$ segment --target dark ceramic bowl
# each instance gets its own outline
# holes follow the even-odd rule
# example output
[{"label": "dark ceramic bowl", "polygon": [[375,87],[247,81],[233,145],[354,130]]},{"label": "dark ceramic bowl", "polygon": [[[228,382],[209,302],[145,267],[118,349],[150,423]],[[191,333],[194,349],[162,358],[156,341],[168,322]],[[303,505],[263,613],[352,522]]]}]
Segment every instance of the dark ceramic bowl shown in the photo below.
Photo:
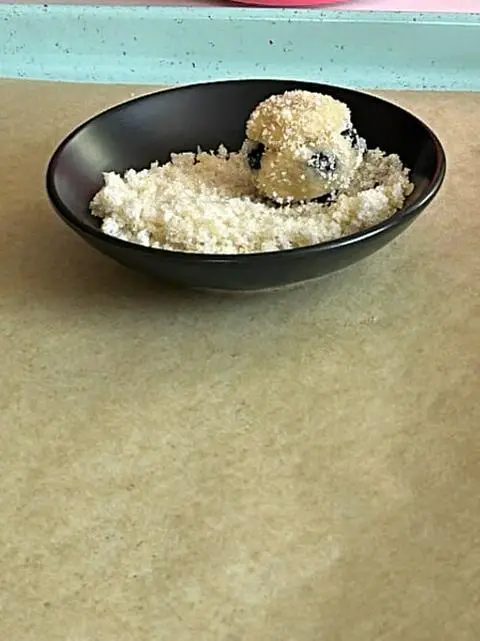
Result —
[{"label": "dark ceramic bowl", "polygon": [[[60,217],[91,245],[124,265],[173,284],[205,289],[233,291],[254,291],[281,287],[317,278],[347,266],[373,253],[406,229],[434,198],[442,184],[446,169],[445,153],[435,134],[415,116],[397,106],[377,97],[353,90],[307,82],[258,79],[207,83],[176,88],[139,97],[111,108],[79,126],[60,144],[49,162],[46,180],[48,195]],[[108,236],[100,230],[100,221],[89,214],[88,204],[95,193],[102,185],[102,171],[123,172],[129,168],[139,169],[149,167],[152,161],[167,162],[171,152],[195,151],[198,145],[205,149],[216,149],[222,142],[228,149],[237,150],[243,141],[245,122],[252,109],[266,97],[296,88],[329,94],[347,104],[351,109],[353,122],[370,147],[379,147],[389,153],[396,153],[412,171],[411,179],[415,186],[403,209],[390,218],[367,230],[333,241],[302,248],[269,253],[238,255],[222,255],[192,254],[148,248]]]}]

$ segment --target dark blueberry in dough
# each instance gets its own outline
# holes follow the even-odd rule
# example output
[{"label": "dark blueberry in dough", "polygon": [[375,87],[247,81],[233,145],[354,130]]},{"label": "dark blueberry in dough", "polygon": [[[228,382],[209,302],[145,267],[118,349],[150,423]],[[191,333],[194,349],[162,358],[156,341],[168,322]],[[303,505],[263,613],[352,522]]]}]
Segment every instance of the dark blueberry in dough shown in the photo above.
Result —
[{"label": "dark blueberry in dough", "polygon": [[259,202],[263,203],[263,204],[272,208],[277,209],[281,208],[283,205],[267,197],[263,197],[259,199]]},{"label": "dark blueberry in dough", "polygon": [[321,173],[332,173],[336,170],[337,164],[336,157],[328,155],[321,152],[313,154],[308,162],[308,165]]},{"label": "dark blueberry in dough", "polygon": [[249,166],[252,170],[256,171],[260,170],[261,166],[261,161],[263,154],[265,150],[265,146],[261,143],[257,143],[248,153],[247,158]]},{"label": "dark blueberry in dough", "polygon": [[353,127],[351,127],[341,132],[341,135],[349,139],[353,148],[359,148],[360,144],[360,137],[358,134],[357,130]]},{"label": "dark blueberry in dough", "polygon": [[321,204],[329,205],[335,202],[337,197],[337,196],[336,192],[331,192],[318,197],[313,199],[313,202]]}]

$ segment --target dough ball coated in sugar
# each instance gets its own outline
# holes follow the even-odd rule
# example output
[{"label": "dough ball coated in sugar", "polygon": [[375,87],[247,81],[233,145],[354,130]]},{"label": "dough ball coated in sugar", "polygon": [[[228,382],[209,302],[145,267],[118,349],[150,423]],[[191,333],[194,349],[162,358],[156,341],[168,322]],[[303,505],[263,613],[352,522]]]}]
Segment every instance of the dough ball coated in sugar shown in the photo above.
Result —
[{"label": "dough ball coated in sugar", "polygon": [[350,110],[345,104],[326,95],[298,90],[270,97],[258,105],[249,118],[246,128],[247,139],[244,148],[254,183],[260,195],[282,204],[290,202],[329,198],[338,191],[348,187],[362,159],[365,145],[352,126]]}]

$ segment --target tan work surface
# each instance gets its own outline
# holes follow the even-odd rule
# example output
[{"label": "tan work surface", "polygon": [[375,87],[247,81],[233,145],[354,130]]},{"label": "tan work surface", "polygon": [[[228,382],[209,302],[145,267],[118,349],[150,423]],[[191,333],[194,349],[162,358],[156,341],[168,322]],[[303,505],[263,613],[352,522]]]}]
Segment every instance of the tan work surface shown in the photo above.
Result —
[{"label": "tan work surface", "polygon": [[54,145],[79,121],[138,90],[127,87],[75,85],[3,81],[0,129],[0,162],[4,176],[0,194],[0,349],[1,357],[0,414],[0,638],[4,641],[478,641],[480,637],[480,303],[480,94],[397,93],[390,96],[428,121],[444,142],[448,156],[448,176],[438,200],[396,242],[351,269],[296,290],[250,297],[221,297],[169,290],[122,268],[89,247],[54,216],[44,193],[44,169]]}]

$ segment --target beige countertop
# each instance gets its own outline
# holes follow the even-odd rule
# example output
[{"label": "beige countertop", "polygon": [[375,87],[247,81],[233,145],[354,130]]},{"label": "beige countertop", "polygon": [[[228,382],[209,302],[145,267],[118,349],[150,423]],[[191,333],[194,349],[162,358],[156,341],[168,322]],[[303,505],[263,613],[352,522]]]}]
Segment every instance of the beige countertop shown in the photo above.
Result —
[{"label": "beige countertop", "polygon": [[10,81],[1,83],[0,155],[4,178],[0,196],[0,350],[2,360],[0,394],[0,638],[4,641],[477,641],[480,637],[480,250],[480,94],[397,93],[393,98],[428,120],[446,145],[450,171],[440,197],[395,243],[356,266],[307,287],[276,294],[225,298],[168,290],[122,268],[87,246],[54,216],[44,194],[44,171],[51,149],[72,126],[100,108],[132,94],[131,87],[76,86]]}]

